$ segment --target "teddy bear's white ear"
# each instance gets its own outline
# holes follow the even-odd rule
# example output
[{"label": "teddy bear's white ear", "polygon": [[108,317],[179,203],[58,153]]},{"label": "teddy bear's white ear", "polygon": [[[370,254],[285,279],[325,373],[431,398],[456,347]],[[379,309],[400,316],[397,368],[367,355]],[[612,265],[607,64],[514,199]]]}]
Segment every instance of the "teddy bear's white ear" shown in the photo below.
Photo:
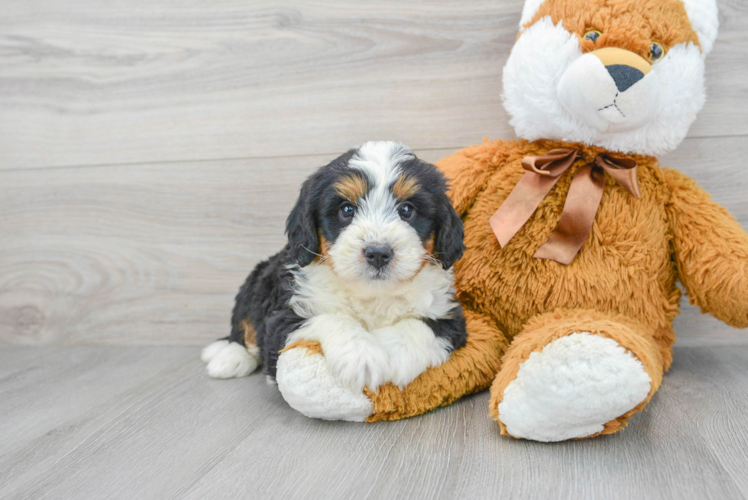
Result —
[{"label": "teddy bear's white ear", "polygon": [[538,10],[545,0],[526,0],[523,9],[521,19],[519,25],[521,31],[523,30],[523,26],[530,21]]},{"label": "teddy bear's white ear", "polygon": [[691,25],[698,35],[699,41],[703,55],[705,56],[711,51],[717,36],[719,26],[718,11],[716,0],[682,0],[689,18]]}]

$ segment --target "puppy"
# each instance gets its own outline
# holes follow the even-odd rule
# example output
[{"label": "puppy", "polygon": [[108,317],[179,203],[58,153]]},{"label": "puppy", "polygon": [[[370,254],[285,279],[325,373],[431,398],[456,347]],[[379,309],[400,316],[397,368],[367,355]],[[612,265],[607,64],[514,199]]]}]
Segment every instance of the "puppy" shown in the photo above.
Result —
[{"label": "puppy", "polygon": [[331,374],[341,384],[357,392],[367,387],[373,390],[386,381],[404,387],[429,367],[441,364],[466,341],[465,319],[454,295],[451,265],[463,255],[463,225],[446,195],[446,182],[438,169],[418,159],[408,147],[392,142],[370,142],[351,150],[324,166],[304,182],[297,203],[286,220],[287,246],[277,254],[256,266],[238,293],[233,311],[231,336],[208,345],[201,354],[209,375],[217,379],[246,376],[262,364],[271,382],[275,380],[279,351],[299,340],[319,341]]}]

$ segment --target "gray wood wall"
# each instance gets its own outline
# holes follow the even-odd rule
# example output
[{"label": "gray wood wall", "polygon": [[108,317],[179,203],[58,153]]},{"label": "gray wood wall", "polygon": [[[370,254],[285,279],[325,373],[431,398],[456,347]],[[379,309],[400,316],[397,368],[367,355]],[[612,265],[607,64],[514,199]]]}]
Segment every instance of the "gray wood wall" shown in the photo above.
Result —
[{"label": "gray wood wall", "polygon": [[[515,38],[522,5],[521,0],[399,1],[200,1],[4,0],[0,17],[0,344],[201,344],[226,333],[234,293],[254,263],[283,245],[283,221],[305,176],[335,155],[368,139],[393,139],[410,145],[431,162],[483,138],[513,138],[500,102],[501,70]],[[748,3],[742,0],[720,0],[722,30],[708,64],[709,100],[681,147],[662,161],[694,176],[748,228],[748,29]],[[748,336],[686,306],[677,323],[680,345],[748,344]]]}]

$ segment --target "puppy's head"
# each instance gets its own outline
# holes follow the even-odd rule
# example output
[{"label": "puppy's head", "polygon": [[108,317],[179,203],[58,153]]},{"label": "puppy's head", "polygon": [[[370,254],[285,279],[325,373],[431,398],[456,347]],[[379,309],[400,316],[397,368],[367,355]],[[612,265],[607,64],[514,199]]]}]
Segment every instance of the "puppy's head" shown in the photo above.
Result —
[{"label": "puppy's head", "polygon": [[286,227],[292,258],[302,267],[316,260],[331,266],[336,275],[346,281],[361,284],[384,284],[410,280],[430,261],[437,261],[446,270],[461,256],[464,249],[462,224],[446,195],[446,180],[435,167],[420,160],[405,146],[392,142],[368,142],[359,148],[350,151],[320,169],[303,184],[298,201],[287,219]]},{"label": "puppy's head", "polygon": [[623,152],[657,155],[673,150],[685,136],[705,100],[704,81],[704,59],[713,46],[718,30],[717,6],[715,0],[526,0],[517,41],[504,69],[504,103],[518,136],[529,140],[554,139],[585,143]]}]

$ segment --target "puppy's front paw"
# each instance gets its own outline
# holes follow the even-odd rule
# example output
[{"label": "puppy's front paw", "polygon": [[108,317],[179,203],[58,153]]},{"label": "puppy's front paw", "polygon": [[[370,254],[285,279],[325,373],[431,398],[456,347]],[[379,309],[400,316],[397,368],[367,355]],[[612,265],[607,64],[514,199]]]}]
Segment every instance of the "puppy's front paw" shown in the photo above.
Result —
[{"label": "puppy's front paw", "polygon": [[449,357],[451,350],[447,340],[435,337],[431,329],[420,320],[405,320],[393,326],[380,329],[373,332],[383,347],[389,359],[389,369],[390,381],[402,389],[430,367],[437,366],[446,361]]},{"label": "puppy's front paw", "polygon": [[444,354],[443,359],[431,359],[422,353],[409,351],[406,347],[394,354],[390,358],[390,381],[401,389],[405,387],[418,377],[422,373],[432,366],[437,366],[447,359],[449,355],[447,351],[442,351]]},{"label": "puppy's front paw", "polygon": [[[213,378],[223,379],[239,377],[243,377],[255,371],[259,365],[259,358],[252,354],[250,354],[246,348],[238,343],[232,342],[225,345],[212,347],[216,344],[223,341],[219,341],[206,348],[203,352],[203,359],[210,358],[206,368],[209,376]],[[214,352],[210,352],[212,348]]]},{"label": "puppy's front paw", "polygon": [[388,380],[389,365],[386,353],[372,340],[362,337],[358,337],[343,342],[325,346],[325,358],[332,374],[339,382],[355,391],[362,391],[365,386],[372,390],[376,390],[384,381]]}]

